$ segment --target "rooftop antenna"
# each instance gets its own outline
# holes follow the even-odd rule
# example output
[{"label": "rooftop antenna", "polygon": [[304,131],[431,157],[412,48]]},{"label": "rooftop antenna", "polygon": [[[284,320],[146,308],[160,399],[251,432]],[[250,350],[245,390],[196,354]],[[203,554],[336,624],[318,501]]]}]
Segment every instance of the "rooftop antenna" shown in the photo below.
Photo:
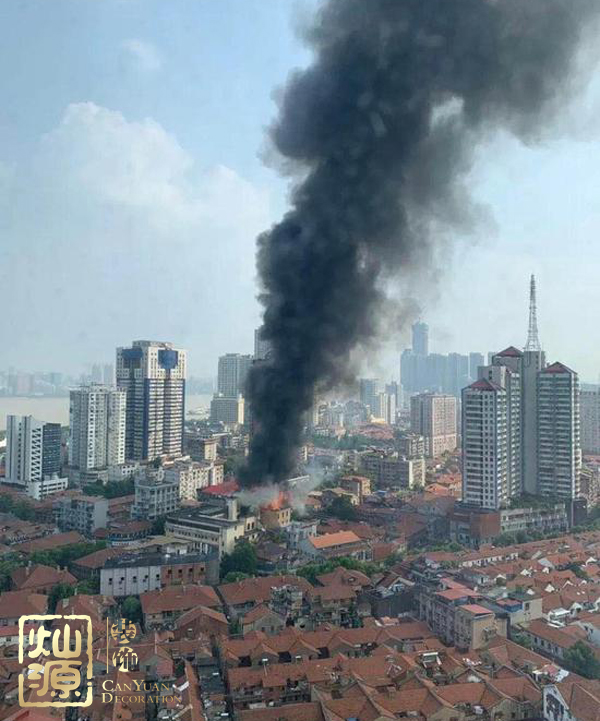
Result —
[{"label": "rooftop antenna", "polygon": [[529,324],[527,341],[525,347],[525,351],[541,351],[541,345],[539,339],[537,321],[536,286],[535,277],[532,273],[530,283],[530,297],[529,320]]}]

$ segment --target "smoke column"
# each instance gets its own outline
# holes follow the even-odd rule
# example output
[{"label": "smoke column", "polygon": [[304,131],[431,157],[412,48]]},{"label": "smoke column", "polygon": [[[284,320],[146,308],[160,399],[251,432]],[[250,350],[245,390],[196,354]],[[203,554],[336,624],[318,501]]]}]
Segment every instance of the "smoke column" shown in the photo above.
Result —
[{"label": "smoke column", "polygon": [[305,35],[314,52],[314,64],[290,78],[283,96],[279,118],[271,131],[272,143],[296,179],[291,208],[281,221],[258,239],[258,264],[264,309],[264,336],[272,345],[271,359],[252,368],[247,387],[254,427],[248,463],[241,476],[244,486],[281,481],[293,471],[307,411],[313,406],[315,392],[335,387],[347,374],[350,351],[371,339],[383,298],[382,283],[387,276],[426,268],[437,243],[444,243],[449,231],[464,229],[472,209],[462,187],[475,145],[493,130],[504,129],[530,144],[570,92],[575,53],[598,8],[596,0],[328,0]]}]

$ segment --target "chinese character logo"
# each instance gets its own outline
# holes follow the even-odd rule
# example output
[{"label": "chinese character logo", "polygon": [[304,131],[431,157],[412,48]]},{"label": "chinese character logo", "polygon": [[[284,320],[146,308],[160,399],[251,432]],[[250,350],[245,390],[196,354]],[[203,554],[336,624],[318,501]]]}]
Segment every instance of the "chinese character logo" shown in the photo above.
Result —
[{"label": "chinese character logo", "polygon": [[125,672],[133,670],[137,666],[138,660],[138,656],[128,644],[131,641],[137,636],[137,629],[134,623],[122,618],[110,627],[110,633],[107,637],[107,671],[109,666],[110,644],[110,637],[117,645],[110,658],[114,667],[121,671]]},{"label": "chinese character logo", "polygon": [[32,615],[19,618],[19,661],[23,668],[19,680],[19,702],[22,707],[58,707],[89,706],[92,702],[91,684],[92,674],[92,624],[89,616],[71,615]]}]

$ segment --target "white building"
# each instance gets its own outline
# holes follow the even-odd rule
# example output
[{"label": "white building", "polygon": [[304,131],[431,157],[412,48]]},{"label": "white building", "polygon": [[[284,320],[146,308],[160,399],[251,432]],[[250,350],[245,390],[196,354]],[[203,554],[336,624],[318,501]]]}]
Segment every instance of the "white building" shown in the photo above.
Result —
[{"label": "white building", "polygon": [[61,425],[56,423],[46,423],[29,416],[21,416],[7,415],[5,477],[6,483],[22,486],[32,498],[40,499],[65,489],[67,485],[67,479],[60,478],[61,464]]},{"label": "white building", "polygon": [[197,491],[223,482],[223,464],[201,461],[192,461],[189,457],[163,463],[165,481],[177,483],[179,487],[180,500],[197,500]]},{"label": "white building", "polygon": [[244,395],[246,378],[252,365],[253,359],[251,355],[231,354],[227,354],[220,357],[218,363],[218,371],[217,394],[227,398],[236,398],[239,394]]},{"label": "white building", "polygon": [[578,495],[581,470],[580,414],[579,381],[576,373],[561,363],[556,362],[543,369],[538,375],[538,457],[537,461],[538,479],[537,486],[539,494],[553,498],[572,499]]},{"label": "white building", "polygon": [[88,471],[123,464],[125,460],[126,398],[126,392],[109,386],[91,384],[70,392],[70,426],[69,465],[81,471]]},{"label": "white building", "polygon": [[584,453],[593,454],[600,454],[600,387],[581,390],[580,404],[581,420],[581,445]]},{"label": "white building", "polygon": [[445,452],[451,452],[455,450],[457,445],[457,400],[454,396],[430,393],[423,393],[411,397],[411,432],[424,437],[425,447],[425,456],[433,458],[438,457]]},{"label": "white building", "polygon": [[31,498],[39,501],[44,499],[51,495],[65,491],[68,487],[69,482],[67,477],[62,477],[54,474],[27,484],[27,495]]},{"label": "white building", "polygon": [[127,460],[152,460],[162,455],[182,455],[186,368],[186,351],[174,348],[171,343],[151,341],[134,341],[131,348],[117,348],[117,387],[126,392],[126,419],[125,456]]},{"label": "white building", "polygon": [[180,506],[180,493],[178,479],[172,476],[167,479],[165,469],[160,466],[148,465],[138,470],[135,475],[134,481],[135,495],[134,504],[132,508],[132,517],[137,519],[152,520],[177,510]]},{"label": "white building", "polygon": [[463,502],[485,508],[498,509],[509,497],[508,451],[507,426],[507,391],[496,382],[482,378],[462,390],[462,444]]}]

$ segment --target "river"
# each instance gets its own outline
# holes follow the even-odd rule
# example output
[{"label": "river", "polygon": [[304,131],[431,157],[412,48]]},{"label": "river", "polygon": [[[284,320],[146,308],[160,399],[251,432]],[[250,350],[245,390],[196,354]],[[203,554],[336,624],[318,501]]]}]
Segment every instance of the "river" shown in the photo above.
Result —
[{"label": "river", "polygon": [[[69,397],[0,397],[0,430],[6,430],[6,415],[31,415],[39,420],[49,422],[57,422],[65,425],[69,425]],[[188,415],[193,412],[209,408],[212,395],[186,395],[186,411]]]}]

